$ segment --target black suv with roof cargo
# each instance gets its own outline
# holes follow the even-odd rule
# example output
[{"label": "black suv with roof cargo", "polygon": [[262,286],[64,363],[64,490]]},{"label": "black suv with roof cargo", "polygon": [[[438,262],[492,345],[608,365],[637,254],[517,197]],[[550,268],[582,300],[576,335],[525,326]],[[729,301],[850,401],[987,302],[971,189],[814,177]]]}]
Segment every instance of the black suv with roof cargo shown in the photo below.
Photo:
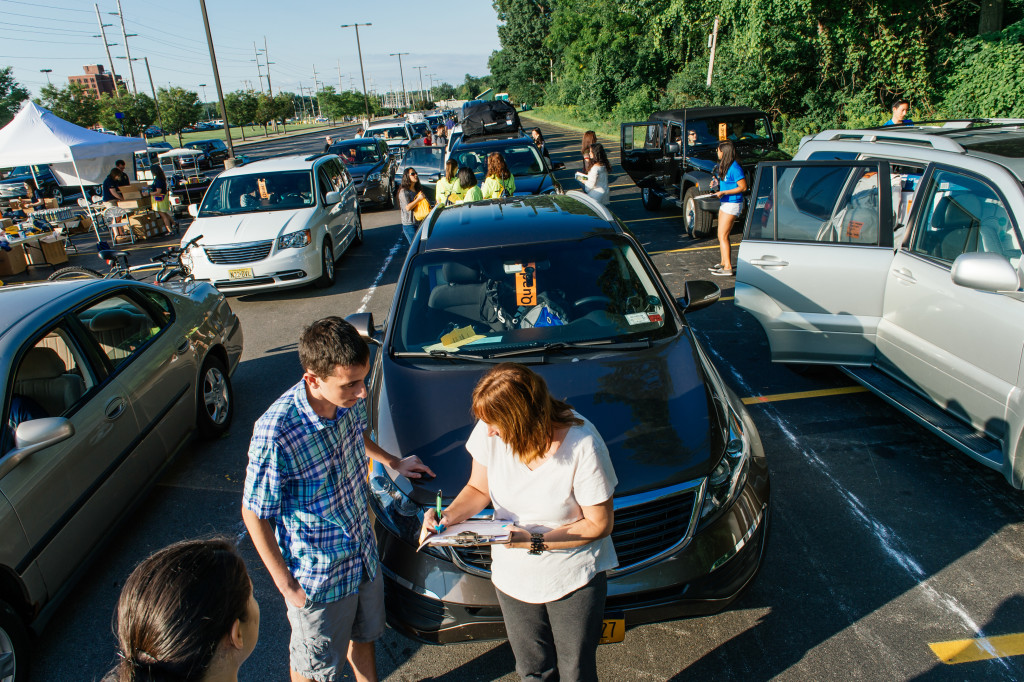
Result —
[{"label": "black suv with roof cargo", "polygon": [[653,114],[648,122],[621,123],[620,164],[641,190],[642,204],[649,210],[658,210],[664,200],[682,208],[687,231],[696,236],[710,235],[720,204],[718,198],[702,196],[711,193],[712,172],[717,162],[717,144],[727,139],[734,142],[742,165],[750,183],[758,162],[788,160],[790,156],[778,148],[782,133],[774,133],[769,118],[764,112],[746,107],[704,107],[660,111]]}]

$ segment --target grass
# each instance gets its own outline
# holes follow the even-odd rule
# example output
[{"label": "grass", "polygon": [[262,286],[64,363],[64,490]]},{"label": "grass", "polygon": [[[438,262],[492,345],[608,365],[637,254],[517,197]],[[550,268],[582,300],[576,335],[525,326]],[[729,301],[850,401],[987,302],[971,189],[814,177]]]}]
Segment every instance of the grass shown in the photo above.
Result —
[{"label": "grass", "polygon": [[[619,139],[620,135],[619,123],[606,120],[590,119],[579,115],[575,107],[571,108],[558,106],[540,106],[528,111],[519,113],[522,119],[535,121],[539,123],[553,123],[576,130],[582,133],[588,130],[594,130],[600,140],[612,141]],[[607,148],[611,142],[604,142]]]},{"label": "grass", "polygon": [[[245,126],[245,142],[251,142],[303,133],[322,129],[333,128],[346,123],[340,122],[335,124],[327,123],[303,124],[295,124],[289,123],[286,127],[287,133],[282,133],[280,125],[278,134],[273,133],[273,126],[268,126],[270,138],[264,137],[264,131],[261,125],[255,128]],[[201,131],[182,134],[182,144],[194,141],[215,138],[224,139],[223,129],[219,128],[215,130]],[[152,141],[166,141],[174,147],[178,146],[177,135],[168,134],[165,138],[160,136],[147,138]],[[230,126],[231,136],[234,143],[242,143],[242,126]]]}]

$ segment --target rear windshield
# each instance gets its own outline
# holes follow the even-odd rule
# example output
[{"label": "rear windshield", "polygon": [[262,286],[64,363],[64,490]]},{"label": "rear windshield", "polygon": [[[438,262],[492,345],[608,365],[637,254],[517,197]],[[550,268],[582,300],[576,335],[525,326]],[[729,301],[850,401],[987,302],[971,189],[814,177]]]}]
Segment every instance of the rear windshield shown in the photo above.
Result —
[{"label": "rear windshield", "polygon": [[409,139],[408,130],[403,126],[395,126],[397,127],[380,128],[367,131],[367,133],[374,137],[387,140],[404,139]]},{"label": "rear windshield", "polygon": [[365,143],[338,143],[333,145],[329,148],[329,152],[338,155],[347,165],[359,165],[379,162],[382,158],[378,145],[371,142]]},{"label": "rear windshield", "polygon": [[497,149],[457,150],[453,153],[460,166],[467,166],[481,177],[486,176],[487,168],[487,158],[492,152],[497,151],[502,154],[511,173],[515,176],[531,175],[544,173],[545,169],[536,148],[533,144],[525,143]]}]

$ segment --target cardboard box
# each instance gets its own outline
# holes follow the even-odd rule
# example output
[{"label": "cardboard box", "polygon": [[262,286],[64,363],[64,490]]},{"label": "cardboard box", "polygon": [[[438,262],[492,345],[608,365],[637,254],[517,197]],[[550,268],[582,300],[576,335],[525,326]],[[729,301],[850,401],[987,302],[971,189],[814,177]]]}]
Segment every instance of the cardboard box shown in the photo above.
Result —
[{"label": "cardboard box", "polygon": [[151,209],[151,201],[149,197],[143,197],[134,199],[121,201],[117,202],[117,205],[121,208],[132,210],[136,210],[140,209],[147,210]]},{"label": "cardboard box", "polygon": [[65,263],[68,261],[63,241],[54,236],[49,236],[41,239],[28,247],[25,251],[25,259],[28,265],[41,265],[45,264],[54,265]]},{"label": "cardboard box", "polygon": [[26,262],[24,249],[22,244],[12,246],[10,251],[5,251],[0,248],[0,276],[7,276],[19,274],[25,271],[27,266]]},{"label": "cardboard box", "polygon": [[49,198],[44,198],[43,200],[44,204],[43,209],[54,209],[59,208],[59,204],[55,199]]},{"label": "cardboard box", "polygon": [[9,218],[2,218],[0,221],[0,229],[5,229],[13,226],[13,220]]}]

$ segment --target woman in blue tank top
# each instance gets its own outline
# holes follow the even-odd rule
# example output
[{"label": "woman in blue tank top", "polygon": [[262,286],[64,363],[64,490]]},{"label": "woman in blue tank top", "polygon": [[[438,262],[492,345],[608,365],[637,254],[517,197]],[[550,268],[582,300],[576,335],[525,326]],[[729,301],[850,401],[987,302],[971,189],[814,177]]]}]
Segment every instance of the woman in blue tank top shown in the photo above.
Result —
[{"label": "woman in blue tank top", "polygon": [[729,239],[733,224],[742,211],[744,203],[743,195],[747,190],[747,182],[734,145],[732,141],[726,140],[719,143],[717,151],[719,162],[715,169],[714,175],[720,185],[714,195],[721,200],[718,218],[718,236],[720,245],[721,261],[709,270],[716,276],[734,276],[734,271],[731,256],[731,245]]}]

